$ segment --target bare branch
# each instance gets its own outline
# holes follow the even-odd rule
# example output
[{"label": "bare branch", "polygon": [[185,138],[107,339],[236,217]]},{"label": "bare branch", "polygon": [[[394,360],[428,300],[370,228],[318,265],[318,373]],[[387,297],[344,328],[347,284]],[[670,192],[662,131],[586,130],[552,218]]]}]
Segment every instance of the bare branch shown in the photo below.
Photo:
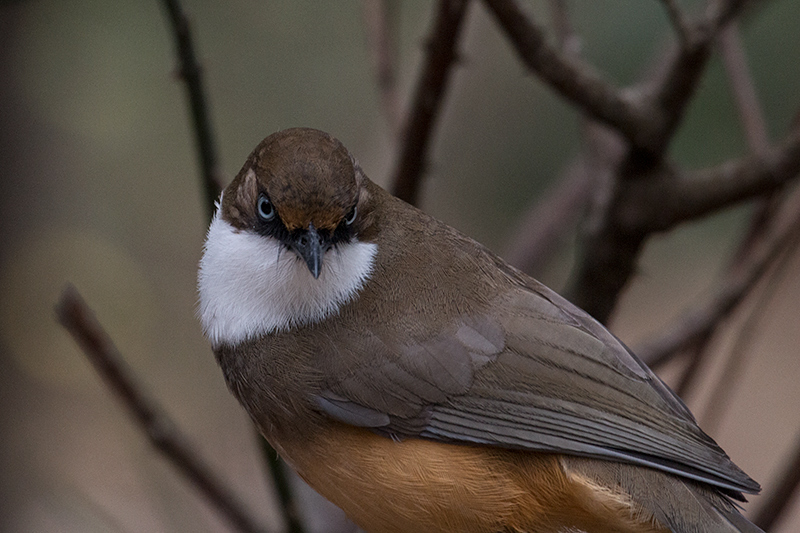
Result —
[{"label": "bare branch", "polygon": [[778,482],[776,488],[758,511],[753,522],[765,531],[771,531],[774,524],[780,520],[784,511],[788,508],[791,500],[794,496],[800,483],[800,436],[790,457],[786,462],[782,463],[788,465],[783,469],[781,478]]},{"label": "bare branch", "polygon": [[654,367],[664,362],[673,354],[685,350],[711,331],[722,318],[728,316],[780,255],[789,241],[800,228],[800,189],[796,189],[786,200],[770,226],[751,246],[749,253],[718,282],[707,300],[682,314],[656,338],[648,341],[639,346],[636,352],[649,366]]},{"label": "bare branch", "polygon": [[[176,45],[179,64],[179,73],[185,84],[189,101],[197,151],[201,167],[201,176],[208,219],[212,218],[216,209],[215,204],[220,195],[222,187],[219,175],[217,150],[201,76],[201,69],[196,58],[188,19],[178,0],[163,0],[163,4],[167,12]],[[267,453],[267,462],[271,468],[272,479],[279,491],[286,521],[292,531],[303,531],[292,512],[291,496],[282,481],[283,477],[278,465],[274,465],[271,456]]]},{"label": "bare branch", "polygon": [[180,66],[179,71],[181,79],[185,82],[195,134],[196,145],[201,167],[202,178],[205,194],[205,202],[209,220],[213,216],[215,209],[215,203],[219,197],[221,189],[219,177],[217,151],[215,143],[201,77],[201,69],[196,59],[188,20],[178,0],[163,0],[173,32]]},{"label": "bare branch", "polygon": [[[733,20],[721,33],[718,40],[718,45],[742,126],[749,151],[753,155],[763,154],[770,147],[766,124],[760,102],[757,98],[753,80],[749,70],[737,23]],[[775,192],[762,199],[752,215],[749,229],[742,241],[738,255],[747,249],[748,243],[760,233],[775,211],[779,203],[778,193]]]},{"label": "bare branch", "polygon": [[435,21],[428,44],[426,58],[413,100],[411,110],[406,119],[397,167],[391,180],[393,194],[412,204],[416,204],[420,180],[425,167],[430,141],[450,75],[457,58],[457,47],[468,5],[470,0],[440,0]]},{"label": "bare branch", "polygon": [[370,50],[373,61],[383,112],[387,120],[390,130],[395,138],[399,137],[401,116],[399,100],[396,83],[396,68],[394,44],[394,35],[390,13],[392,3],[388,0],[364,0],[364,17]]},{"label": "bare branch", "polygon": [[617,224],[628,231],[649,232],[661,231],[672,228],[676,224],[705,216],[721,208],[777,190],[800,174],[800,128],[791,133],[781,144],[760,154],[749,156],[708,169],[680,174],[671,169],[665,169],[652,179],[629,184],[621,193],[617,211]]},{"label": "bare branch", "polygon": [[252,518],[233,494],[200,458],[174,423],[153,400],[143,393],[113,342],[97,321],[93,313],[74,287],[68,286],[63,293],[56,310],[59,321],[69,332],[82,349],[108,387],[118,396],[151,441],[152,445],[166,457],[193,484],[236,530],[247,533],[267,531]]},{"label": "bare branch", "polygon": [[588,115],[616,129],[634,145],[647,150],[653,150],[657,124],[650,118],[651,114],[640,108],[622,95],[621,91],[604,79],[591,67],[569,54],[563,53],[549,44],[543,31],[527,13],[513,0],[484,0],[505,32],[521,59],[529,69],[540,77],[563,96],[578,106]]},{"label": "bare branch", "polygon": [[747,2],[743,0],[722,0],[710,2],[707,14],[703,20],[687,29],[686,38],[670,63],[662,83],[653,94],[651,102],[655,112],[659,114],[661,119],[659,135],[655,139],[658,143],[654,154],[661,154],[679,123],[704,71],[712,51],[712,47],[720,31],[737,15]]}]

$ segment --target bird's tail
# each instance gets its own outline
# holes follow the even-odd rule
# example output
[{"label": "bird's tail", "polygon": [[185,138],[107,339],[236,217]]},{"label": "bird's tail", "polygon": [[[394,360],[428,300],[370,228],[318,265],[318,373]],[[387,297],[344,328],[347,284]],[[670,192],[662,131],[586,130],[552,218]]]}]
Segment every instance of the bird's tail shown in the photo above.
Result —
[{"label": "bird's tail", "polygon": [[745,518],[730,498],[714,487],[649,468],[597,460],[570,457],[564,459],[564,468],[570,474],[581,477],[628,498],[631,504],[631,511],[637,515],[650,518],[674,533],[765,533]]}]

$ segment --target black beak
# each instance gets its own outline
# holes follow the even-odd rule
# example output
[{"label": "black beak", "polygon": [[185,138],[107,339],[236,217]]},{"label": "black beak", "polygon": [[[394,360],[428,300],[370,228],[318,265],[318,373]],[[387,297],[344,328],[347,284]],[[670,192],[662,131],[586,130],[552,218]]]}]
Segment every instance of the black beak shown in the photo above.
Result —
[{"label": "black beak", "polygon": [[293,241],[292,246],[295,252],[305,261],[308,268],[316,280],[319,276],[321,271],[323,256],[328,247],[327,245],[311,223],[308,229],[299,231]]}]

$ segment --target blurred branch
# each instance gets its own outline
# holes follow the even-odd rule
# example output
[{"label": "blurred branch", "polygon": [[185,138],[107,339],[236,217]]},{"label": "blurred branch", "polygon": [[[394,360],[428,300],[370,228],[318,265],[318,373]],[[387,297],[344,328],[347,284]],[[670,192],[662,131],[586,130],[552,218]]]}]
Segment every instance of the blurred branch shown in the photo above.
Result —
[{"label": "blurred branch", "polygon": [[153,446],[165,456],[206,498],[236,530],[247,533],[267,531],[252,518],[233,494],[200,458],[174,423],[153,400],[145,395],[113,342],[96,319],[94,314],[74,287],[70,285],[64,291],[56,309],[59,322],[63,325],[82,349],[109,389],[117,395],[148,437]]},{"label": "blurred branch", "polygon": [[[769,141],[766,124],[760,102],[757,96],[752,77],[749,70],[737,23],[733,21],[719,36],[719,48],[742,126],[750,154],[762,154],[769,149]],[[739,256],[747,247],[749,242],[758,235],[777,208],[779,201],[777,193],[772,193],[760,201],[752,216],[749,229],[740,246]],[[738,254],[733,260],[737,261]],[[793,129],[799,129],[796,125]]]},{"label": "blurred branch", "polygon": [[219,176],[217,151],[215,143],[201,77],[201,69],[196,58],[188,20],[178,0],[163,0],[163,4],[166,8],[175,41],[179,64],[179,76],[185,83],[191,114],[197,150],[200,161],[202,179],[205,195],[205,203],[209,220],[213,217],[216,202],[220,196],[221,186]]},{"label": "blurred branch", "polygon": [[765,531],[771,531],[775,523],[779,521],[783,514],[787,509],[800,484],[800,435],[789,459],[785,463],[787,466],[783,469],[781,479],[775,484],[777,485],[775,489],[756,514],[753,522]]},{"label": "blurred branch", "polygon": [[689,24],[682,29],[683,38],[672,59],[668,61],[667,73],[653,92],[646,99],[651,107],[651,111],[659,116],[659,129],[654,140],[656,148],[650,155],[658,159],[663,153],[682,118],[688,103],[691,99],[708,62],[714,45],[720,34],[744,8],[749,0],[710,0],[704,17],[696,23],[690,24],[683,18],[681,24]]},{"label": "blurred branch", "polygon": [[394,139],[399,138],[401,117],[399,100],[396,83],[396,66],[395,61],[394,38],[391,16],[392,2],[388,0],[364,0],[364,17],[369,46],[376,74],[377,83],[383,111]]},{"label": "blurred branch", "polygon": [[256,436],[261,446],[262,455],[265,459],[269,474],[273,481],[278,496],[289,533],[303,533],[304,529],[292,490],[286,472],[287,465],[268,441],[259,432]]},{"label": "blurred branch", "polygon": [[[732,21],[719,33],[718,46],[737,108],[750,155],[761,155],[770,148],[765,123],[740,40],[737,21]],[[771,289],[777,286],[778,273],[786,262],[789,255],[785,253],[776,261],[779,266],[772,268],[772,274],[765,273],[764,277],[770,278],[742,327],[738,328],[737,339],[726,362],[722,377],[718,380],[705,413],[703,426],[710,430],[710,426],[721,418],[723,412],[730,404],[726,401],[720,403],[723,397],[727,399],[739,377],[746,353],[746,346],[754,335],[761,311],[770,297]],[[734,268],[746,257],[752,245],[768,227],[779,203],[781,191],[777,190],[766,194],[758,200],[749,228],[742,239],[729,267]],[[726,321],[721,320],[711,329],[688,351],[689,363],[682,376],[676,389],[679,395],[685,398],[692,386],[696,384],[703,361],[709,356],[711,340],[723,327]],[[750,290],[755,293],[755,286]]]},{"label": "blurred branch", "polygon": [[663,330],[659,336],[644,343],[635,351],[648,366],[655,367],[665,362],[674,354],[686,350],[711,332],[719,321],[728,316],[781,254],[789,242],[800,229],[800,187],[788,197],[765,231],[750,246],[749,250],[739,263],[732,266],[723,278],[718,281],[709,298],[705,301],[684,313]]},{"label": "blurred branch", "polygon": [[427,52],[422,71],[412,102],[411,109],[405,121],[397,165],[391,180],[393,194],[411,204],[416,204],[421,177],[425,168],[430,141],[452,69],[457,59],[457,47],[468,5],[470,0],[439,0],[436,18],[427,46]]},{"label": "blurred branch", "polygon": [[[723,1],[711,2],[706,15],[691,26],[688,38],[664,59],[658,77],[640,85],[635,92],[637,107],[645,117],[638,122],[639,131],[632,133],[614,124],[630,143],[627,154],[620,164],[611,185],[611,199],[595,206],[588,223],[568,293],[572,301],[602,322],[607,321],[616,303],[619,294],[636,271],[636,265],[643,245],[652,233],[682,220],[703,215],[698,208],[694,215],[682,211],[682,201],[664,206],[662,198],[650,197],[650,202],[638,205],[627,200],[643,191],[662,192],[672,186],[670,174],[677,173],[664,162],[664,153],[681,120],[708,62],[713,45],[719,32],[740,10],[744,1]],[[712,190],[700,191],[702,181],[690,190],[695,193],[693,209],[706,203],[701,193],[714,194],[706,206],[721,198]],[[633,224],[626,217],[643,215],[644,210],[650,208],[657,212],[656,216],[645,215],[637,221],[647,224]],[[678,185],[687,185],[686,180],[681,180]],[[717,201],[715,208],[723,206]]]},{"label": "blurred branch", "polygon": [[525,65],[564,97],[579,107],[588,115],[616,129],[634,145],[651,147],[654,125],[647,113],[622,95],[621,91],[599,75],[592,67],[570,54],[561,51],[549,44],[541,27],[513,0],[484,0]]},{"label": "blurred branch", "polygon": [[595,222],[588,224],[589,233],[585,240],[570,293],[573,303],[593,314],[599,321],[607,321],[619,293],[634,273],[638,255],[645,240],[653,233],[670,229],[679,223],[699,218],[736,203],[778,190],[800,173],[800,128],[790,133],[780,145],[761,154],[750,156],[709,169],[686,173],[682,173],[666,164],[641,174],[640,179],[617,181],[615,189],[616,195]]},{"label": "blurred branch", "polygon": [[667,230],[679,223],[705,216],[724,207],[777,190],[800,174],[800,127],[788,134],[781,144],[762,153],[727,162],[713,168],[685,173],[681,173],[667,166],[658,169],[649,180],[629,184],[620,196],[616,212],[616,225],[626,231],[647,233]]},{"label": "blurred branch", "polygon": [[691,346],[686,349],[686,354],[688,363],[678,379],[674,389],[675,393],[684,400],[687,400],[689,394],[700,376],[700,369],[710,354],[710,348],[715,334],[721,321],[719,321],[697,338]]},{"label": "blurred branch", "polygon": [[756,338],[761,324],[766,315],[766,308],[773,298],[783,278],[800,241],[800,226],[798,226],[792,235],[790,240],[782,251],[769,272],[765,274],[766,285],[757,296],[757,300],[750,310],[744,324],[736,329],[736,338],[722,373],[710,395],[706,410],[701,418],[704,430],[713,434],[722,418],[723,414],[731,405],[730,397],[743,375],[749,347]]},{"label": "blurred branch", "polygon": [[524,272],[534,276],[538,274],[555,251],[567,231],[572,228],[588,201],[592,181],[586,161],[582,158],[576,158],[563,173],[558,183],[541,201],[532,205],[525,214],[507,246],[503,256],[507,261]]},{"label": "blurred branch", "polygon": [[[580,120],[584,153],[574,158],[564,171],[555,187],[546,194],[545,198],[534,201],[527,211],[510,239],[503,256],[512,264],[530,275],[536,276],[554,253],[566,233],[570,230],[588,202],[592,180],[592,162],[586,153],[589,148],[586,143],[595,138],[588,133],[591,123],[582,116]],[[577,54],[579,50],[579,41],[574,34],[568,11],[567,0],[550,0],[550,5],[557,44],[560,49],[567,53]]]}]

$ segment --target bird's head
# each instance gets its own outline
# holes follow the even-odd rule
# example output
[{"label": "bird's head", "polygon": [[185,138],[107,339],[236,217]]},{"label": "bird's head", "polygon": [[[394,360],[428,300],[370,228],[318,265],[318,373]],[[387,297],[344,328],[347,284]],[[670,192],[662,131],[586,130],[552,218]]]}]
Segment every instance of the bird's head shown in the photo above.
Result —
[{"label": "bird's head", "polygon": [[367,189],[367,180],[356,161],[339,141],[324,132],[306,128],[294,128],[273,134],[259,144],[236,177],[225,190],[208,234],[199,276],[200,315],[210,340],[227,342],[324,318],[352,296],[369,276],[377,246],[369,242],[371,220],[370,195]]}]

